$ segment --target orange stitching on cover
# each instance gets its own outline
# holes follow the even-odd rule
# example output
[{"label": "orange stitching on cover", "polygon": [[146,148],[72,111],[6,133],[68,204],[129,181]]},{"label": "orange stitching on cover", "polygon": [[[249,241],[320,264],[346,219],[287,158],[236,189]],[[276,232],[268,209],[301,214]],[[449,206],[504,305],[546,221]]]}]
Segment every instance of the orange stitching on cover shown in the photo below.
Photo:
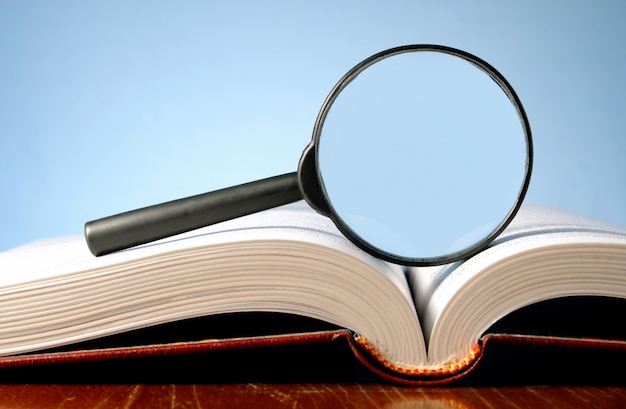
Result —
[{"label": "orange stitching on cover", "polygon": [[411,367],[398,364],[391,361],[383,357],[377,349],[362,336],[356,335],[355,338],[356,342],[375,359],[385,367],[393,371],[408,375],[413,375],[426,376],[430,375],[445,376],[452,375],[462,371],[470,366],[476,359],[480,353],[480,345],[477,343],[474,344],[468,356],[461,360],[453,363],[446,364],[440,367],[435,368]]}]

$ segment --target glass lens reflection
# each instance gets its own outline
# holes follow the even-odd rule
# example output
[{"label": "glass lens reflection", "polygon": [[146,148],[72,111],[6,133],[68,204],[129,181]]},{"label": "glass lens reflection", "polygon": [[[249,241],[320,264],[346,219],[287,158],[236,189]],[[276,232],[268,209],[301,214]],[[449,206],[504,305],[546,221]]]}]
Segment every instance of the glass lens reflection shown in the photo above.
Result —
[{"label": "glass lens reflection", "polygon": [[516,202],[525,178],[527,154],[526,141],[517,111],[503,90],[484,72],[465,60],[448,54],[427,51],[399,54],[380,61],[367,68],[343,89],[331,106],[324,121],[317,147],[318,170],[323,189],[336,217],[361,239],[388,254],[411,258],[435,258],[460,251],[482,240],[497,228],[509,213]]}]

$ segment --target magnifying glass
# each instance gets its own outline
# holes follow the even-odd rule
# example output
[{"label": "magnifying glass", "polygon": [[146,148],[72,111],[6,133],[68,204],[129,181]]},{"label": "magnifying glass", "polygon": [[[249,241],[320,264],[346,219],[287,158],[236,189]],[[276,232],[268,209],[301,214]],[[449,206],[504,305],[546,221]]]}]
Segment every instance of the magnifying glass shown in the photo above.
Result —
[{"label": "magnifying glass", "polygon": [[520,207],[530,182],[533,155],[530,125],[520,100],[509,82],[487,62],[469,53],[445,46],[420,44],[401,46],[380,52],[359,63],[342,77],[324,101],[315,123],[311,142],[305,149],[295,172],[99,219],[85,223],[86,241],[92,253],[97,256],[131,247],[303,199],[318,212],[331,218],[340,231],[360,248],[379,258],[402,265],[425,266],[443,264],[470,257],[486,247],[511,221]]}]

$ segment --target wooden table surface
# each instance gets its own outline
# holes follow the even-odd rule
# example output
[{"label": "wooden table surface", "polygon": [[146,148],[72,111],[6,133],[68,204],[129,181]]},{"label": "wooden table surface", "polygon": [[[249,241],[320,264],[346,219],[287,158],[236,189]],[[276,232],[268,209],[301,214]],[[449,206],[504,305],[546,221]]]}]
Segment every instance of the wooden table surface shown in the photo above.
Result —
[{"label": "wooden table surface", "polygon": [[0,408],[167,408],[264,408],[392,408],[397,409],[420,408],[581,408],[587,407],[604,408],[626,408],[626,387],[558,387],[446,388],[420,388],[375,384],[216,384],[175,384],[153,385],[142,384],[38,385],[0,385]]}]

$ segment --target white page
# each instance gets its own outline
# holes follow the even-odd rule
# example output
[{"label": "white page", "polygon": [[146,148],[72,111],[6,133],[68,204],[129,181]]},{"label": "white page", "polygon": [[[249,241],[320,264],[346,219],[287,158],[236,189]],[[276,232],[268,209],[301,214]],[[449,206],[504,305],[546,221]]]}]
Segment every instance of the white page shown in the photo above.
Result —
[{"label": "white page", "polygon": [[[563,243],[567,243],[569,235],[577,235],[584,234],[602,240],[602,237],[614,235],[626,237],[626,226],[617,225],[577,214],[539,205],[529,204],[524,204],[512,222],[498,238],[491,244],[489,253],[515,251],[507,245],[499,246],[518,239],[540,234],[558,236]],[[425,336],[428,341],[433,326],[449,299],[479,272],[481,263],[488,263],[484,254],[478,254],[464,263],[458,262],[442,266],[410,268],[407,275],[414,297],[417,310],[421,320]]]},{"label": "white page", "polygon": [[84,237],[76,236],[42,240],[0,253],[0,289],[23,283],[52,278],[82,271],[86,271],[149,257],[161,253],[230,241],[279,239],[289,239],[309,241],[335,248],[374,265],[394,283],[408,300],[413,301],[403,273],[399,267],[386,263],[371,256],[359,249],[345,238],[328,218],[317,214],[305,202],[301,201],[296,203],[228,221],[108,255],[96,257],[89,252]]}]

